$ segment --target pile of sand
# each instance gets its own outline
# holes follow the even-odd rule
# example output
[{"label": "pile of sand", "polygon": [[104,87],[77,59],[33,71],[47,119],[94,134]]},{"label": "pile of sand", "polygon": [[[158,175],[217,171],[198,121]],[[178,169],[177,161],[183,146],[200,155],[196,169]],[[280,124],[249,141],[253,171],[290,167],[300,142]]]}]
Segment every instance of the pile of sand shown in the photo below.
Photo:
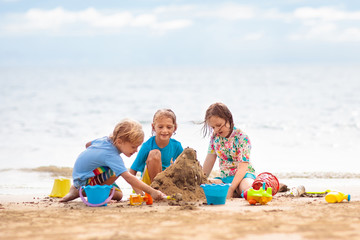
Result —
[{"label": "pile of sand", "polygon": [[194,149],[188,147],[184,150],[172,165],[162,172],[157,175],[151,185],[153,188],[157,189],[170,196],[182,194],[182,201],[190,201],[205,200],[205,195],[203,190],[199,185],[208,183],[207,179],[204,173],[200,164],[197,159],[196,152]]}]

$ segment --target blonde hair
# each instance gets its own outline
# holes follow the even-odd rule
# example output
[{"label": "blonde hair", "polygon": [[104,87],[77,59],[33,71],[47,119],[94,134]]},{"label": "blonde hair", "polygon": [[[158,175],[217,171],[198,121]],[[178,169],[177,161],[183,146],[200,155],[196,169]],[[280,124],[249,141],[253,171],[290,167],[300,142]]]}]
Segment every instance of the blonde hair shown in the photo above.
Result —
[{"label": "blonde hair", "polygon": [[[161,118],[166,117],[172,119],[172,120],[174,124],[175,130],[176,132],[177,127],[176,116],[174,112],[170,109],[159,109],[154,115],[153,120],[153,124],[155,124],[158,119]],[[152,134],[154,134],[154,128],[152,128]],[[174,133],[175,135],[175,132]]]},{"label": "blonde hair", "polygon": [[117,139],[121,139],[122,141],[129,142],[132,144],[139,145],[144,141],[144,133],[142,127],[140,123],[134,120],[128,119],[124,119],[116,125],[114,129],[112,135],[111,133],[110,138],[114,143]]}]

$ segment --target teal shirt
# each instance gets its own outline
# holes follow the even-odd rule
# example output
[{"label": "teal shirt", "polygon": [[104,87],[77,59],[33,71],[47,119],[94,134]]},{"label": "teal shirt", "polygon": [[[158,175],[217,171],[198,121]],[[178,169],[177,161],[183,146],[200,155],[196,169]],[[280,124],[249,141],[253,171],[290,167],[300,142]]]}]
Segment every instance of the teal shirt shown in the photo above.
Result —
[{"label": "teal shirt", "polygon": [[132,169],[138,172],[143,172],[145,168],[146,162],[147,159],[150,151],[156,149],[160,150],[161,154],[162,168],[162,170],[164,170],[171,165],[171,160],[175,161],[178,156],[183,152],[183,148],[180,142],[174,139],[170,138],[169,144],[166,147],[162,148],[158,147],[155,140],[155,136],[151,136],[141,147],[139,153],[138,153],[136,158],[131,167],[131,169]]}]

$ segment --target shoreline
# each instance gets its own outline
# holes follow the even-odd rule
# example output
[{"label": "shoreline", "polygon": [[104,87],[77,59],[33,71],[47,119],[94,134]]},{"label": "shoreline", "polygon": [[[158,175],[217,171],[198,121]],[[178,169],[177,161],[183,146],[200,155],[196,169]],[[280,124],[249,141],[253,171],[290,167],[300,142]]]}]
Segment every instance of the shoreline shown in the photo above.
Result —
[{"label": "shoreline", "polygon": [[[360,178],[360,172],[342,171],[283,171],[277,172],[273,171],[275,172],[270,172],[279,178],[332,178],[336,179],[343,178]],[[52,177],[67,177],[71,178],[72,174],[72,167],[50,165],[44,166],[41,166],[29,168],[0,168],[0,172],[19,171],[25,173],[41,173],[48,174]],[[219,175],[219,169],[215,168],[218,167],[215,165],[213,170],[210,175]],[[257,172],[258,174],[262,172]]]},{"label": "shoreline", "polygon": [[[295,187],[300,185],[304,186],[306,192],[322,192],[327,190],[338,191],[348,194],[351,194],[352,197],[360,196],[360,178],[279,178],[279,182],[287,185],[288,188]],[[55,177],[50,179],[42,179],[40,186],[34,186],[30,184],[25,185],[21,185],[13,189],[12,186],[13,185],[5,186],[0,194],[0,203],[31,201],[38,198],[43,198],[49,196],[52,190]],[[128,199],[132,191],[131,186],[126,183],[121,177],[117,182],[121,188],[124,194],[123,199]]]}]

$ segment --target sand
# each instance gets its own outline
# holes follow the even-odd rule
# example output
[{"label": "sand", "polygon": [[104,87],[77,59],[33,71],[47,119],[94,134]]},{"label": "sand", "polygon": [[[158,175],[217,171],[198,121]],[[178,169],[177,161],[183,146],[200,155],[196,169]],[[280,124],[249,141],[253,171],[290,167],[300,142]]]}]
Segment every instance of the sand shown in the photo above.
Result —
[{"label": "sand", "polygon": [[182,201],[174,200],[155,201],[152,205],[131,206],[128,199],[118,202],[112,202],[103,207],[89,207],[78,199],[67,203],[60,203],[58,198],[50,198],[46,196],[34,196],[24,195],[15,197],[0,195],[0,239],[121,239],[152,240],[165,239],[169,240],[190,239],[194,240],[213,239],[340,239],[360,239],[360,187],[356,186],[348,189],[352,196],[351,201],[332,204],[326,202],[324,196],[312,196],[296,197],[290,196],[288,192],[279,192],[265,205],[251,205],[245,200],[241,198],[228,199],[224,205],[207,205],[199,184],[207,182],[202,173],[201,167],[196,159],[196,152],[192,149],[186,149],[170,168],[157,176],[153,186],[160,189],[168,195],[178,193],[182,194]]},{"label": "sand", "polygon": [[0,206],[1,232],[0,239],[137,239],[241,239],[304,239],[360,239],[360,199],[359,195],[349,202],[329,204],[322,198],[301,197],[297,198],[287,196],[283,193],[279,193],[274,196],[273,200],[265,205],[250,206],[244,199],[237,198],[226,201],[225,205],[205,205],[201,202],[187,202],[176,206],[169,205],[168,200],[155,203],[151,205],[131,206],[128,201],[112,202],[104,207],[89,207],[78,200],[67,203],[59,203],[57,198],[37,197],[29,201],[22,202],[16,201],[2,201]]},{"label": "sand", "polygon": [[200,164],[197,159],[196,151],[193,149],[188,147],[183,151],[172,165],[157,175],[151,185],[152,187],[161,191],[167,195],[172,196],[181,195],[181,199],[184,201],[190,201],[205,200],[205,195],[203,190],[199,185],[208,183],[207,179],[204,173]]}]

